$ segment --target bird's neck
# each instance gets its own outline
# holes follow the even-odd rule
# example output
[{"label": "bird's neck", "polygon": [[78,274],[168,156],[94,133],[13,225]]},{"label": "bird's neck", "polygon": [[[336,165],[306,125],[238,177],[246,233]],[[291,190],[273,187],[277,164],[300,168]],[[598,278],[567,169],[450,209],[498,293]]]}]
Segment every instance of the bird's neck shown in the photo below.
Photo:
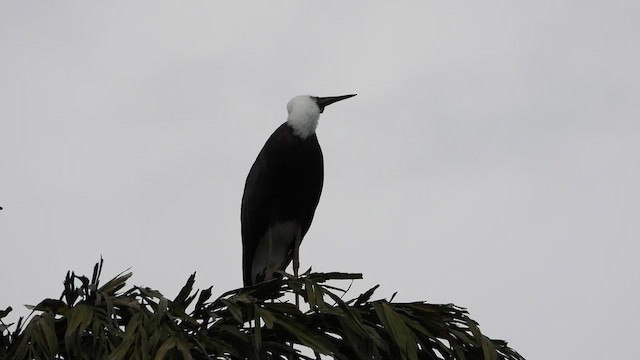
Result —
[{"label": "bird's neck", "polygon": [[293,133],[303,139],[307,138],[315,133],[318,123],[319,116],[291,116],[294,114],[290,114],[287,120],[287,124],[293,129]]}]

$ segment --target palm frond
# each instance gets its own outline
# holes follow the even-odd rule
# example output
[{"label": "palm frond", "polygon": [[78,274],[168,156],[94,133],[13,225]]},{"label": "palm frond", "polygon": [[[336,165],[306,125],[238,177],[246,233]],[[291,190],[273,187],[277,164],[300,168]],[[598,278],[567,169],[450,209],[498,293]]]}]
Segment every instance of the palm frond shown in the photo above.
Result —
[{"label": "palm frond", "polygon": [[[155,289],[135,286],[126,289],[126,283],[132,274],[125,271],[99,287],[102,260],[94,268],[92,279],[71,272],[66,274],[63,292],[59,299],[45,299],[33,308],[34,313],[26,322],[21,318],[16,325],[1,322],[13,309],[0,310],[0,359],[275,359],[315,359],[321,356],[337,359],[371,359],[520,360],[525,359],[503,341],[491,339],[481,332],[477,323],[469,317],[466,309],[450,304],[430,304],[422,301],[405,303],[371,299],[377,286],[350,300],[343,300],[346,291],[335,285],[341,281],[347,284],[361,278],[361,274],[339,273],[306,273],[299,278],[287,276],[247,288],[231,290],[212,300],[212,289],[194,290],[195,273],[191,275],[176,297],[171,301]],[[303,310],[296,307],[289,299],[298,296],[304,301]]]}]

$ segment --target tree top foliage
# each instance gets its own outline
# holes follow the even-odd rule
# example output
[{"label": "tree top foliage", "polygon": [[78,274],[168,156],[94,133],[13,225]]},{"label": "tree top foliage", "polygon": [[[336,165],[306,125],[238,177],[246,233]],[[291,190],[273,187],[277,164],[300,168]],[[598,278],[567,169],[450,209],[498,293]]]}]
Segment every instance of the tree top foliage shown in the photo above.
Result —
[{"label": "tree top foliage", "polygon": [[[343,300],[347,291],[332,285],[338,282],[349,284],[363,276],[349,273],[306,273],[297,279],[284,273],[282,278],[245,288],[232,290],[212,300],[212,289],[194,290],[195,274],[191,275],[176,297],[170,300],[157,291],[146,287],[133,286],[127,288],[126,282],[133,274],[125,271],[101,285],[102,260],[94,266],[91,279],[68,272],[64,281],[64,289],[59,299],[46,299],[32,308],[32,314],[26,319],[20,318],[16,324],[6,324],[2,321],[12,309],[0,310],[0,359],[157,359],[382,359],[521,360],[525,359],[503,341],[491,339],[483,334],[464,308],[449,304],[429,304],[423,301],[404,303],[372,298],[377,286],[350,300]],[[297,296],[303,300],[304,311],[285,299]]]}]

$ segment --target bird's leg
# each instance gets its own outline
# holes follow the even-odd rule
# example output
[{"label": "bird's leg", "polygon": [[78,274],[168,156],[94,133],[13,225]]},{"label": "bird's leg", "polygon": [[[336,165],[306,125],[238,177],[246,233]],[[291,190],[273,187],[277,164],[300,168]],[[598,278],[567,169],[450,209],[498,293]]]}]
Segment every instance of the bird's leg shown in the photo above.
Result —
[{"label": "bird's leg", "polygon": [[[299,249],[301,242],[301,230],[302,229],[298,228],[295,233],[294,241],[293,254],[293,266],[294,278],[297,280],[299,276]],[[297,353],[295,352],[294,343],[291,341],[292,359],[298,359]],[[295,295],[295,304],[297,309],[300,310],[299,296],[298,292]]]},{"label": "bird's leg", "polygon": [[[293,266],[294,276],[296,280],[298,279],[299,275],[299,249],[301,241],[301,230],[302,229],[298,228],[295,234],[293,253]],[[299,296],[300,295],[296,294],[295,301],[296,306],[299,310]]]},{"label": "bird's leg", "polygon": [[299,275],[299,258],[300,236],[300,228],[296,233],[294,241],[293,258],[293,265],[294,277],[297,279]]}]

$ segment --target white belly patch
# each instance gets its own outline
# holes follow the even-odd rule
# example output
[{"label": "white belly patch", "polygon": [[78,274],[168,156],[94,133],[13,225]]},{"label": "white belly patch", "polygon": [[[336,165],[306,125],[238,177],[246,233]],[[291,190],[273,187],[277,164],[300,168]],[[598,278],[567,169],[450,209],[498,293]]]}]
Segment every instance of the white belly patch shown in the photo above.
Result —
[{"label": "white belly patch", "polygon": [[[265,272],[264,281],[273,278],[273,272],[267,273],[267,269],[279,270],[284,267],[288,252],[293,245],[296,235],[300,230],[298,225],[292,221],[288,221],[272,225],[258,244],[253,258],[251,270],[251,278],[255,281],[258,274]],[[268,243],[271,239],[271,245]]]}]

